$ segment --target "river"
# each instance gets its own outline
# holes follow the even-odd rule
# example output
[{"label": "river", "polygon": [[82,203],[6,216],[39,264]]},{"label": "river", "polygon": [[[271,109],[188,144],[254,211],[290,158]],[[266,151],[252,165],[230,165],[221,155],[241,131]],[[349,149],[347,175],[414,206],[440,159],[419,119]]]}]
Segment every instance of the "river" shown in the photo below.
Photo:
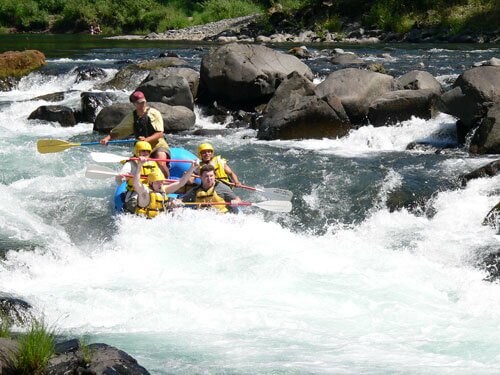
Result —
[{"label": "river", "polygon": [[[500,200],[499,176],[471,181],[464,189],[458,177],[497,158],[493,156],[472,157],[456,142],[455,119],[442,113],[432,120],[413,119],[391,127],[362,126],[341,139],[281,141],[257,141],[254,130],[242,129],[209,138],[187,134],[167,134],[169,144],[195,151],[199,142],[210,141],[247,185],[284,188],[294,192],[292,213],[283,215],[246,207],[243,215],[225,215],[187,210],[148,221],[128,215],[112,216],[113,180],[87,180],[84,175],[92,150],[128,155],[132,147],[122,145],[75,147],[60,153],[38,154],[35,141],[45,137],[79,142],[100,140],[89,122],[67,128],[26,118],[40,105],[54,104],[32,98],[61,90],[67,94],[60,104],[78,108],[81,92],[92,90],[99,80],[75,83],[75,67],[96,66],[104,69],[109,80],[124,61],[138,61],[171,50],[197,69],[208,45],[144,41],[112,41],[90,36],[3,35],[0,51],[33,47],[47,54],[47,66],[22,79],[17,89],[0,93],[0,188],[3,198],[0,209],[0,290],[25,298],[61,336],[86,337],[89,342],[105,342],[129,353],[153,374],[498,374],[500,370],[500,285],[483,281],[486,272],[475,264],[484,255],[498,249],[498,237],[492,228],[480,225],[487,211]],[[394,45],[340,46],[371,61],[383,63],[388,73],[397,76],[423,66],[447,88],[467,66],[499,55],[499,46],[461,45]],[[335,67],[319,58],[305,61],[320,80]],[[445,152],[405,150],[410,142],[455,146]],[[195,108],[198,128],[225,128]],[[264,198],[247,191],[239,191],[243,199],[258,202]],[[333,48],[325,45],[311,49]],[[125,101],[128,93],[120,92]]]}]

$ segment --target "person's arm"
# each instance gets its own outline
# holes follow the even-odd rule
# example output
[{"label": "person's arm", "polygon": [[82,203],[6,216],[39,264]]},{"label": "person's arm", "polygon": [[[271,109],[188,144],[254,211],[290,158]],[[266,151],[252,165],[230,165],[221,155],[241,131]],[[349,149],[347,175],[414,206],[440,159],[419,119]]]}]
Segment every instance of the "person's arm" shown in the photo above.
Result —
[{"label": "person's arm", "polygon": [[133,167],[133,161],[128,161],[124,163],[120,171],[120,174],[115,177],[117,184],[121,184],[123,182],[127,180],[127,179],[128,178],[123,175],[131,174],[133,175],[134,174]]},{"label": "person's arm", "polygon": [[110,140],[117,139],[122,139],[127,137],[133,134],[133,113],[131,113],[126,116],[122,120],[118,125],[111,130],[110,134],[100,140],[100,144],[106,145]]},{"label": "person's arm", "polygon": [[176,191],[185,185],[189,180],[193,172],[198,166],[198,159],[194,160],[191,166],[188,171],[184,174],[182,178],[175,182],[170,184],[163,187],[163,191],[167,194],[172,193]]},{"label": "person's arm", "polygon": [[133,177],[133,186],[138,195],[138,207],[144,207],[148,206],[150,198],[148,189],[145,186],[141,181],[140,171],[142,166],[147,160],[147,158],[140,156],[138,162],[137,167],[134,172]]},{"label": "person's arm", "polygon": [[164,133],[162,132],[156,132],[151,135],[152,136],[147,137],[141,136],[138,137],[138,140],[143,141],[149,142],[151,144],[155,144],[155,142],[159,139],[164,137]]},{"label": "person's arm", "polygon": [[225,173],[229,176],[231,180],[235,185],[236,187],[241,186],[241,184],[236,174],[228,165],[227,163],[228,162],[224,163],[224,169]]},{"label": "person's arm", "polygon": [[232,204],[230,205],[235,205],[240,202],[241,202],[241,199],[226,185],[222,183],[219,183],[216,188],[216,190],[217,194],[223,198],[225,202],[229,202]]}]

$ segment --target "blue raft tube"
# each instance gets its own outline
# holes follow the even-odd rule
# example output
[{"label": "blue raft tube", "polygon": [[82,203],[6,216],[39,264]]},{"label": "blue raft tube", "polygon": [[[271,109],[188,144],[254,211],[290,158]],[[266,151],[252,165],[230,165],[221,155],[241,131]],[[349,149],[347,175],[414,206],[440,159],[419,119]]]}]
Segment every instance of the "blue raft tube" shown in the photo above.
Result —
[{"label": "blue raft tube", "polygon": [[[191,163],[187,162],[170,162],[170,179],[180,179],[184,174],[191,167]],[[124,203],[122,198],[127,190],[127,182],[125,181],[118,186],[115,191],[114,198],[114,203],[115,213],[119,213],[123,212]],[[193,154],[187,150],[182,148],[170,148],[170,158],[180,160],[194,160],[198,158]],[[176,198],[180,195],[177,194],[169,194],[169,197]],[[196,183],[200,183],[199,179],[196,179]]]}]

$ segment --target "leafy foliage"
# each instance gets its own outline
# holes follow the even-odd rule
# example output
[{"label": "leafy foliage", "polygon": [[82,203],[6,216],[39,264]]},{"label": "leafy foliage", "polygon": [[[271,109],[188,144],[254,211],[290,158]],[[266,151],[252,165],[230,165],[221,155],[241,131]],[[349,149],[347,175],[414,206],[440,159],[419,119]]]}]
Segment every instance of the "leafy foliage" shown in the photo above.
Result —
[{"label": "leafy foliage", "polygon": [[[111,0],[0,0],[0,30],[6,30],[13,27],[20,31],[37,31],[50,29],[59,32],[78,32],[87,31],[91,25],[99,24],[105,33],[129,33],[162,32],[168,29],[179,28],[257,13],[266,14],[266,10],[270,9],[290,15],[288,19],[298,26],[327,31],[337,31],[345,24],[354,21],[361,21],[365,27],[374,27],[403,33],[414,27],[432,27],[455,33],[468,29],[493,30],[498,27],[500,16],[500,0],[414,0],[410,1],[388,0],[198,0]],[[263,19],[263,23],[268,23],[270,11]]]},{"label": "leafy foliage", "polygon": [[223,19],[239,17],[255,13],[259,13],[264,10],[262,8],[248,0],[205,0],[200,6],[202,11],[195,12],[194,17],[195,23],[205,23],[218,21]]}]

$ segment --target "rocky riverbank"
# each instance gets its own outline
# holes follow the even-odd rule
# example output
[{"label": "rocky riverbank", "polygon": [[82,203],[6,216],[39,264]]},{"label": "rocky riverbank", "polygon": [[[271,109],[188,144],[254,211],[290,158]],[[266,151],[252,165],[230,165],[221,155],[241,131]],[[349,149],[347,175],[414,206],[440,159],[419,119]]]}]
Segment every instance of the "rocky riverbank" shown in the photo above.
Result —
[{"label": "rocky riverbank", "polygon": [[301,29],[290,27],[286,15],[275,11],[271,16],[270,21],[273,28],[264,32],[259,21],[261,15],[257,14],[233,19],[227,19],[202,25],[167,31],[163,33],[152,33],[143,36],[131,35],[113,37],[109,39],[132,39],[190,41],[202,41],[222,43],[238,42],[245,43],[338,43],[363,44],[391,43],[500,43],[500,29],[493,32],[475,32],[470,30],[459,34],[453,34],[434,29],[425,29],[415,28],[405,33],[388,32],[378,29],[369,29],[356,22],[349,23],[339,32],[322,31],[318,32],[311,29]]}]

